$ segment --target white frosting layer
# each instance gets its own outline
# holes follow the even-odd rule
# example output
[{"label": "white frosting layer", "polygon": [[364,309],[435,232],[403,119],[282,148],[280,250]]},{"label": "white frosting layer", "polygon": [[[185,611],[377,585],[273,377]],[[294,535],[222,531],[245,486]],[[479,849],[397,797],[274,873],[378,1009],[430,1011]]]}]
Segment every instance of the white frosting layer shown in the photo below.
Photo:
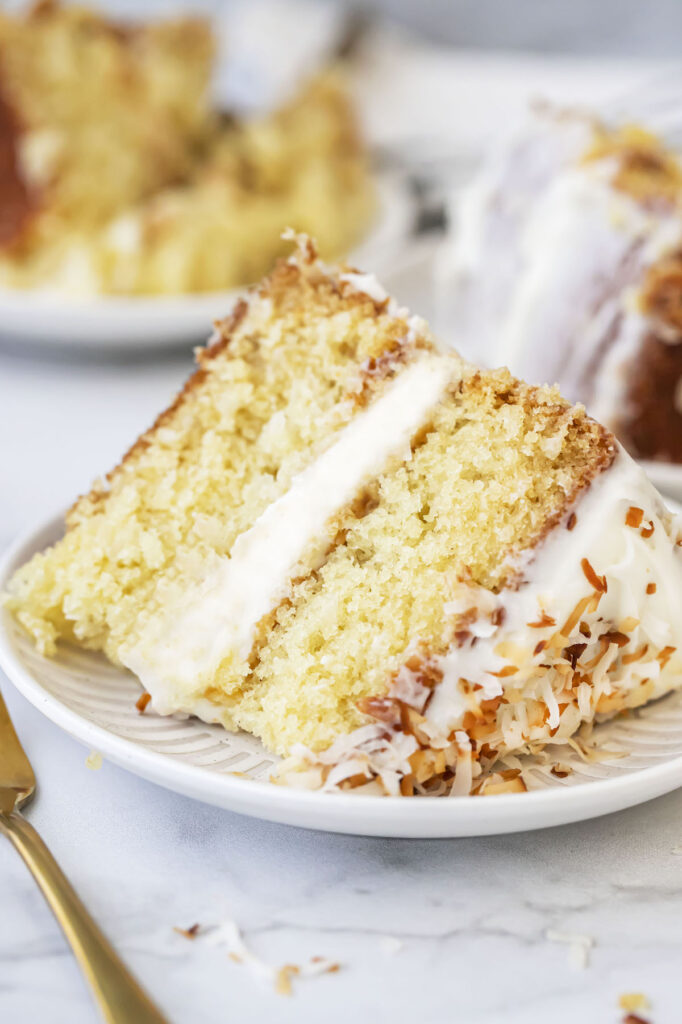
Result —
[{"label": "white frosting layer", "polygon": [[[679,525],[672,520],[642,471],[621,448],[612,466],[598,477],[576,505],[573,529],[557,526],[535,552],[519,588],[498,595],[464,582],[445,611],[467,625],[464,640],[460,636],[446,654],[428,660],[430,669],[442,677],[431,691],[421,683],[419,672],[403,667],[388,692],[389,700],[398,700],[419,712],[417,734],[404,733],[401,723],[394,732],[379,721],[338,739],[332,748],[318,755],[297,747],[291,774],[284,766],[286,780],[295,780],[303,764],[305,784],[333,789],[350,776],[380,779],[385,792],[398,793],[401,779],[414,773],[413,756],[425,750],[440,752],[456,770],[453,795],[468,793],[482,766],[472,759],[472,746],[464,729],[468,712],[474,727],[483,720],[480,702],[493,702],[492,719],[485,741],[502,756],[572,739],[581,723],[645,702],[682,685],[682,550],[676,542]],[[627,522],[629,509],[636,510],[630,526]]]},{"label": "white frosting layer", "polygon": [[162,623],[153,622],[147,636],[123,659],[126,666],[136,673],[152,697],[154,709],[164,714],[179,711],[206,716],[206,705],[200,695],[225,660],[243,662],[249,656],[257,623],[278,605],[287,593],[292,576],[304,556],[314,557],[329,543],[328,522],[357,495],[364,482],[382,471],[392,456],[408,457],[410,440],[458,373],[458,363],[450,357],[427,355],[405,368],[373,403],[351,421],[334,443],[292,481],[289,490],[266,509],[249,530],[236,539],[229,558],[225,558],[185,594],[181,604],[170,610]]}]

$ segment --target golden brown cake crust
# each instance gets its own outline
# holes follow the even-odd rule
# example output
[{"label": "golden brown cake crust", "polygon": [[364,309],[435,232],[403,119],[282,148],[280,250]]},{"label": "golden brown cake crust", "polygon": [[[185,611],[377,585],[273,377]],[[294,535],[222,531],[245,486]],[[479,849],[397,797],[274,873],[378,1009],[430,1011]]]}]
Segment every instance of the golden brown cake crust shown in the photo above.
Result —
[{"label": "golden brown cake crust", "polygon": [[[232,313],[222,321],[216,322],[216,329],[220,331],[220,336],[215,342],[197,353],[197,368],[189,377],[180,391],[169,406],[159,414],[148,430],[138,437],[113,469],[106,474],[105,481],[109,485],[124,465],[148,448],[157,433],[164,425],[168,424],[194,391],[201,386],[208,372],[204,363],[213,358],[226,349],[229,344],[231,336],[248,311],[248,302],[242,299],[238,301]],[[95,504],[106,498],[108,487],[96,485],[87,493],[78,497],[66,514],[67,529],[74,528],[73,517],[81,503],[86,501]]]}]

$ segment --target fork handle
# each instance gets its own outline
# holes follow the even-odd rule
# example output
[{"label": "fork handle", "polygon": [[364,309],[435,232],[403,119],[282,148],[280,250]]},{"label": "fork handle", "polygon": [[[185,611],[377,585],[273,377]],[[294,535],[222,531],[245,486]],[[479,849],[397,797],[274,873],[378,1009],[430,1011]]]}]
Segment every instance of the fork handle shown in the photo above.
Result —
[{"label": "fork handle", "polygon": [[107,1024],[169,1024],[126,967],[88,912],[36,830],[16,811],[8,815],[0,813],[0,833],[7,835],[29,868],[60,925],[92,989]]}]

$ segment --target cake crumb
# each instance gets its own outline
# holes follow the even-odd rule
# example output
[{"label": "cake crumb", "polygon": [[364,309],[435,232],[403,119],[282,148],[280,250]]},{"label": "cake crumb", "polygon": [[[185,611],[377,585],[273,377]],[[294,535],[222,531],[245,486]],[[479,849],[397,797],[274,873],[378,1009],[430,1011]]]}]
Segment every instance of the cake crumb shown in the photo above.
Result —
[{"label": "cake crumb", "polygon": [[639,992],[622,993],[619,998],[619,1007],[626,1011],[631,1011],[646,1010],[650,1009],[650,1004],[646,994]]},{"label": "cake crumb", "polygon": [[92,750],[86,758],[85,763],[87,768],[93,771],[99,771],[103,764],[103,758],[100,752]]},{"label": "cake crumb", "polygon": [[151,700],[151,695],[145,691],[140,696],[136,702],[135,706],[140,714],[143,714]]}]

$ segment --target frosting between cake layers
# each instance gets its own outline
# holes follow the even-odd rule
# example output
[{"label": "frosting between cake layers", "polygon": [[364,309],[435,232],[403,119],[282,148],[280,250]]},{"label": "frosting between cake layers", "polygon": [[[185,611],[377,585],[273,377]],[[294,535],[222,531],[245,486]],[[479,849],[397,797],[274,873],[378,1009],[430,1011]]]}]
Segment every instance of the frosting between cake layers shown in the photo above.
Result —
[{"label": "frosting between cake layers", "polygon": [[[445,610],[459,622],[458,639],[443,656],[420,655],[417,648],[405,653],[405,664],[393,679],[385,698],[369,705],[370,722],[319,754],[298,746],[280,771],[288,783],[334,789],[348,780],[380,780],[384,792],[399,793],[405,778],[417,785],[445,775],[450,793],[466,794],[482,775],[483,750],[495,751],[488,768],[501,756],[535,750],[548,743],[570,743],[579,725],[643,703],[682,685],[682,555],[676,523],[640,469],[620,447],[614,462],[580,497],[565,525],[557,526],[537,549],[519,587],[496,594],[463,580]],[[427,677],[418,664],[426,656]]]},{"label": "frosting between cake layers", "polygon": [[247,531],[237,538],[230,555],[207,569],[204,579],[189,588],[179,603],[148,625],[141,641],[122,658],[125,665],[136,673],[152,698],[154,709],[161,713],[185,712],[220,721],[221,711],[202,696],[223,661],[242,663],[248,658],[259,621],[276,607],[287,594],[292,576],[304,557],[314,560],[329,544],[328,525],[333,516],[353,500],[365,481],[383,470],[391,456],[408,456],[410,440],[448,387],[458,377],[460,364],[450,357],[427,354],[406,367],[366,409],[355,416],[332,445],[292,481],[288,491],[270,505]]}]

